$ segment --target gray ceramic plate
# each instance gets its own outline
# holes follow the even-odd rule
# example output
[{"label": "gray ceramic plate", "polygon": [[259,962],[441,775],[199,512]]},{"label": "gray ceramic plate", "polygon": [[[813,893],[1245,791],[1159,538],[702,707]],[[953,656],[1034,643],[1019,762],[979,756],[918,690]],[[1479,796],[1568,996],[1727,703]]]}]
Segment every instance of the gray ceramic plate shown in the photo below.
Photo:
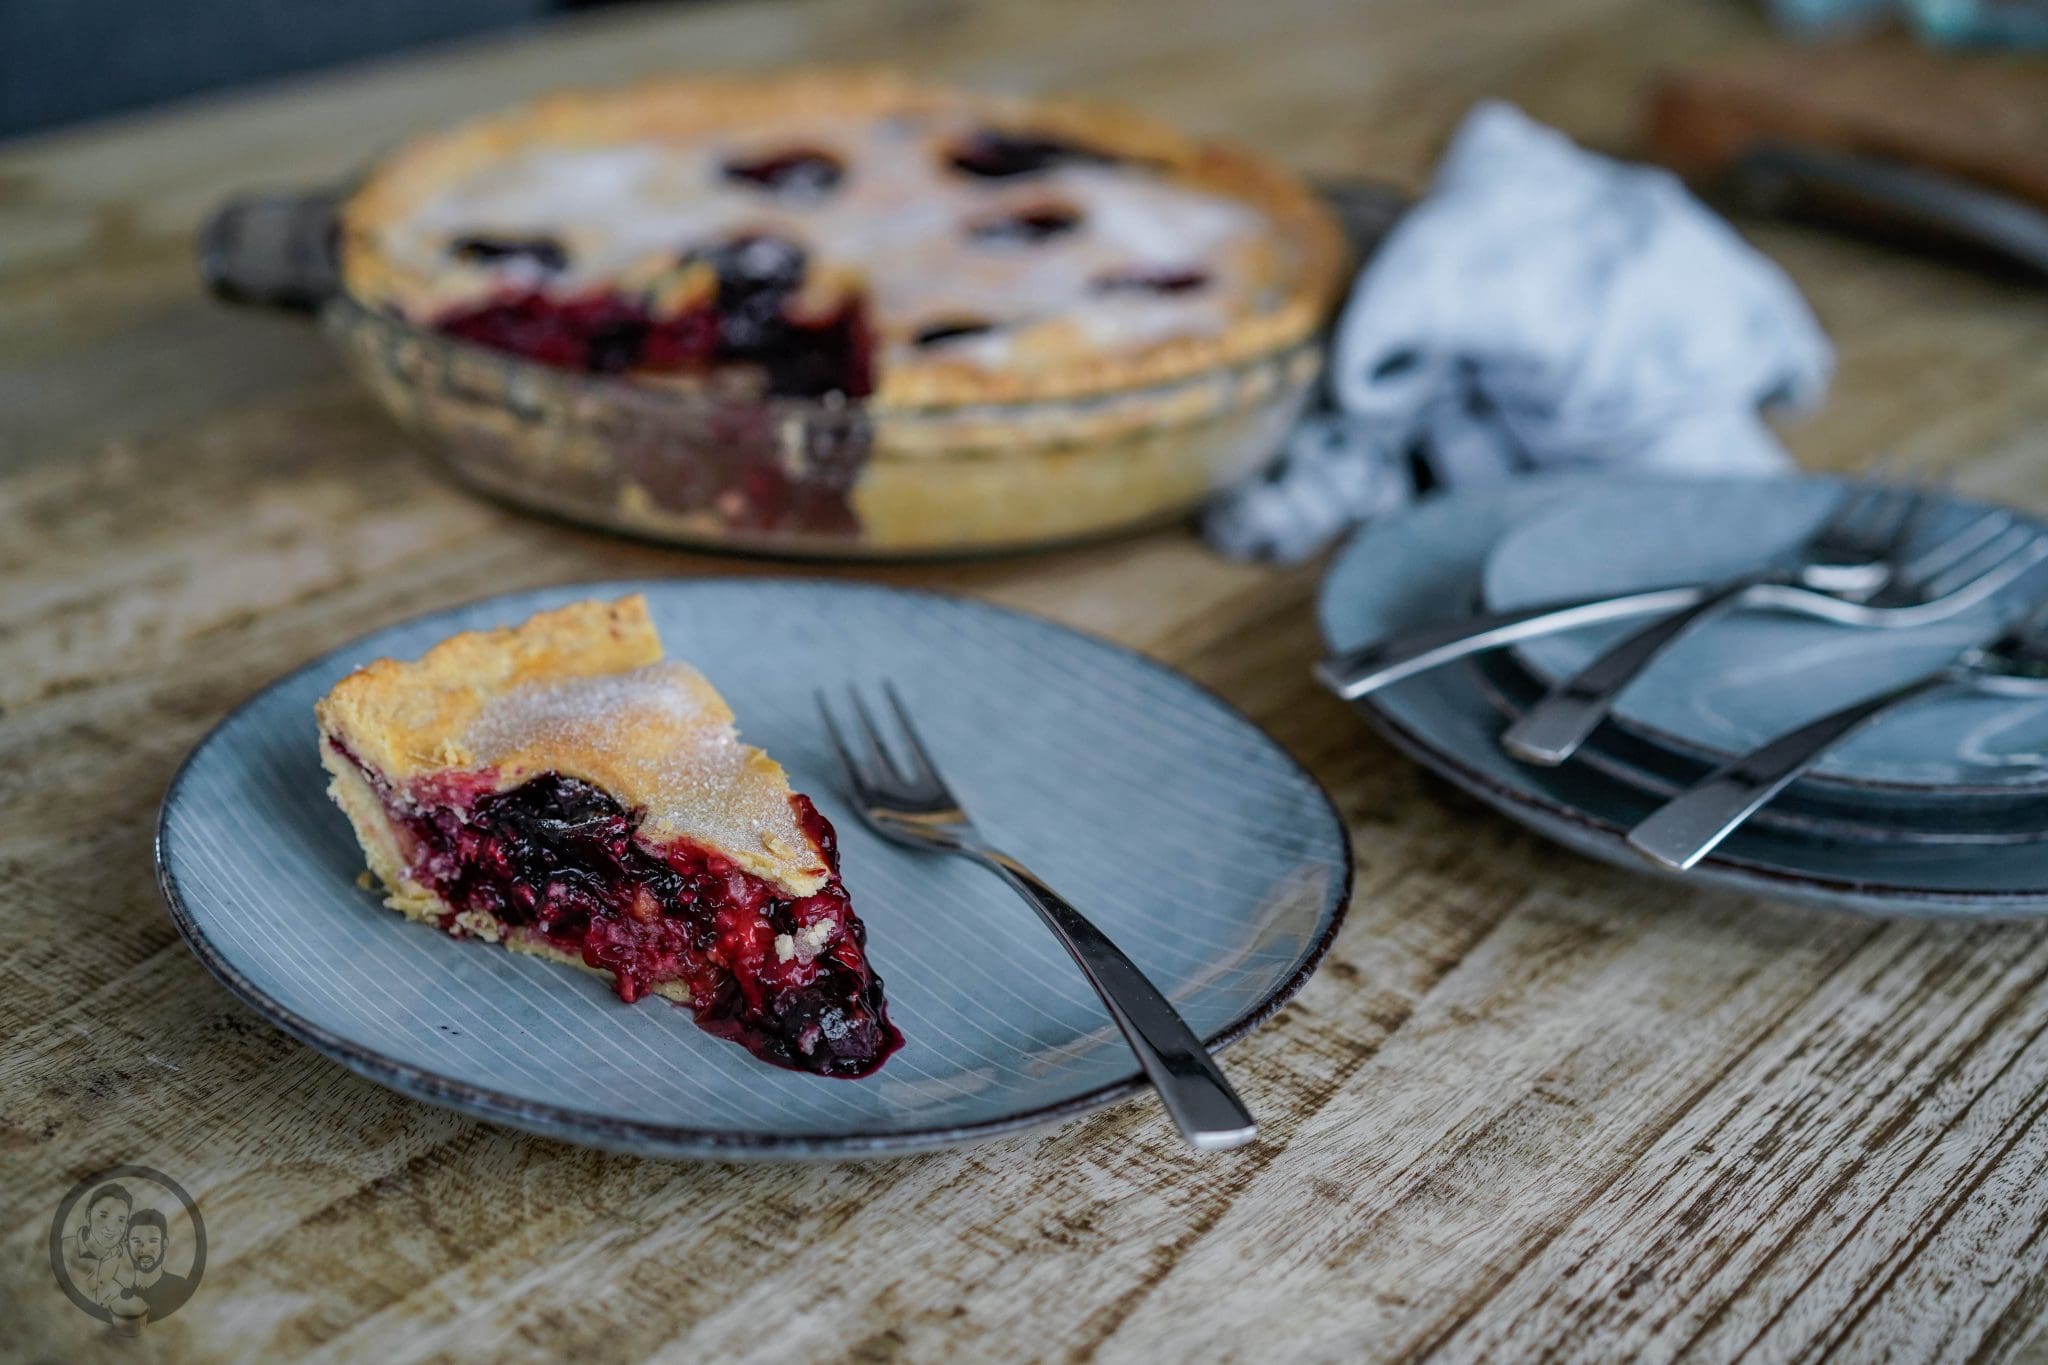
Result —
[{"label": "gray ceramic plate", "polygon": [[[1988,636],[2043,579],[2037,572],[1998,600],[1928,627],[1897,631],[1857,629],[1759,610],[1722,613],[1687,633],[1617,701],[1615,719],[1646,737],[1716,761],[1744,753],[1822,713],[1937,669],[1963,648]],[[1597,490],[1515,528],[1487,556],[1484,600],[1503,608],[1669,582],[1711,580],[1744,571],[1805,540],[1842,496],[1838,481],[1809,479],[1641,482]],[[2048,700],[1948,693],[1891,715],[1823,757],[1807,784],[1880,786],[1929,794],[2048,791]],[[1558,635],[1519,646],[1516,656],[1546,683],[1571,676],[1632,628],[1625,624]],[[1954,500],[1931,519],[1928,535],[1966,524],[1986,508]]]},{"label": "gray ceramic plate", "polygon": [[[159,879],[180,933],[223,984],[274,1024],[369,1078],[432,1103],[567,1140],[660,1156],[811,1157],[875,1154],[949,1145],[1069,1117],[1133,1095],[1141,1087],[1133,1059],[1083,978],[1023,903],[978,868],[882,844],[849,811],[815,717],[813,688],[896,679],[946,770],[988,831],[1099,922],[1214,1046],[1234,1041],[1273,1013],[1308,977],[1333,936],[1349,894],[1350,854],[1345,829],[1322,788],[1252,723],[1185,677],[1129,651],[1028,616],[964,600],[856,585],[725,579],[585,585],[505,597],[395,625],[311,663],[243,704],[194,751],[166,794],[158,836]],[[745,735],[778,757],[839,830],[845,875],[907,1046],[867,1081],[831,1080],[777,1070],[695,1028],[687,1011],[655,999],[624,1007],[600,977],[441,935],[397,916],[355,883],[362,861],[346,824],[325,798],[309,710],[315,698],[353,666],[382,655],[413,657],[451,632],[507,624],[569,600],[645,591],[670,655],[697,663],[734,704]]]},{"label": "gray ceramic plate", "polygon": [[[2048,911],[2048,842],[1984,846],[1829,840],[1751,824],[1689,873],[1659,875],[1751,893],[1876,914],[1984,918],[2022,918]],[[1434,498],[1364,531],[1338,557],[1324,583],[1318,610],[1326,643],[1334,651],[1351,649],[1380,636],[1469,612],[1476,599],[1486,554],[1503,534],[1529,518],[1610,489],[1635,488],[1649,481],[1583,477],[1525,480]],[[1579,763],[1548,770],[1517,763],[1500,751],[1503,714],[1489,699],[1477,669],[1468,663],[1435,670],[1384,690],[1359,704],[1360,711],[1410,756],[1503,813],[1580,852],[1641,872],[1653,871],[1620,837],[1659,803],[1656,795]]]}]

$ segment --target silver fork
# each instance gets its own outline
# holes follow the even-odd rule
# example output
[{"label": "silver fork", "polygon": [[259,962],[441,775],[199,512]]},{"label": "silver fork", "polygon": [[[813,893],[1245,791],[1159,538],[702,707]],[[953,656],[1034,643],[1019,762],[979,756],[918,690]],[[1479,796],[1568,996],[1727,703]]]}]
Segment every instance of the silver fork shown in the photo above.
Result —
[{"label": "silver fork", "polygon": [[1105,1004],[1188,1144],[1199,1150],[1223,1150],[1248,1144],[1257,1133],[1254,1121],[1216,1063],[1166,998],[1098,928],[1018,861],[987,843],[941,776],[893,684],[883,688],[898,725],[897,744],[887,744],[859,690],[848,689],[865,743],[856,757],[822,691],[816,698],[829,736],[849,779],[861,818],[877,834],[907,846],[965,856],[996,872],[1031,905],[1073,958]]},{"label": "silver fork", "polygon": [[1946,603],[1959,610],[1996,592],[2048,553],[2048,541],[2035,527],[2014,525],[2011,513],[1991,511],[1914,557],[1907,557],[1932,505],[1921,493],[1850,495],[1845,497],[1810,541],[1775,562],[1711,587],[1695,604],[1656,621],[1621,640],[1571,678],[1561,681],[1504,733],[1501,744],[1514,758],[1549,767],[1568,760],[1608,715],[1619,695],[1689,629],[1710,614],[1748,602],[1762,588],[1800,583],[1882,610]]},{"label": "silver fork", "polygon": [[1890,688],[1792,730],[1721,768],[1657,809],[1628,833],[1626,842],[1652,861],[1675,870],[1689,870],[1831,748],[1890,711],[1948,689],[1967,688],[2023,697],[2048,697],[2048,600],[2044,600],[2019,622],[1992,639],[1964,651],[1942,669]]},{"label": "silver fork", "polygon": [[[1686,610],[1706,597],[1714,585],[1676,584],[1631,592],[1547,603],[1434,623],[1376,640],[1316,664],[1314,676],[1339,697],[1352,701],[1417,674],[1470,655],[1561,632],[1609,622]],[[1749,605],[1853,626],[1906,627],[1931,623],[1981,600],[1989,593],[1972,590],[1916,605],[1890,604],[1877,597],[1865,602],[1843,592],[1840,585],[1855,582],[1854,572],[1838,565],[1815,586],[1802,581],[1751,586]]]}]

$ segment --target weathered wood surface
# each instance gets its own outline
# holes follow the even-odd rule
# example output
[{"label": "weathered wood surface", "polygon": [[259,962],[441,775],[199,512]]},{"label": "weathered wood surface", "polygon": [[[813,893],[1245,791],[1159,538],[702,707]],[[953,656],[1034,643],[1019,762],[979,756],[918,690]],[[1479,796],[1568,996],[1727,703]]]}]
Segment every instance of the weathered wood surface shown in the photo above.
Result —
[{"label": "weathered wood surface", "polygon": [[[862,573],[1018,603],[1171,659],[1252,713],[1329,783],[1353,823],[1361,872],[1352,917],[1318,979],[1229,1062],[1267,1129],[1255,1149],[1194,1162],[1150,1102],[968,1151],[872,1164],[749,1168],[640,1162],[522,1137],[392,1096],[278,1035],[231,1001],[178,944],[155,896],[148,845],[156,802],[180,754],[240,696],[336,641],[407,614],[503,589],[609,575],[761,570],[587,536],[478,504],[439,482],[300,324],[210,305],[192,280],[189,231],[227,190],[333,176],[413,126],[566,82],[799,59],[883,60],[974,82],[1106,92],[1268,147],[1311,170],[1372,172],[1416,184],[1454,117],[1479,94],[1502,94],[1597,145],[1627,146],[1651,68],[1755,39],[1752,13],[1714,0],[1414,0],[995,5],[859,0],[618,11],[533,40],[478,45],[0,151],[0,1347],[23,1359],[382,1359],[473,1355],[783,1359],[1533,1356],[2010,1358],[2027,1354],[2048,1311],[2048,934],[2037,928],[1875,924],[1666,887],[1557,851],[1427,780],[1310,685],[1312,569],[1281,572],[1218,563],[1181,530],[1041,559]],[[1889,448],[1984,493],[2048,507],[2048,296],[1804,231],[1751,225],[1808,291],[1843,352],[1833,400],[1790,441],[1813,467],[1852,467]],[[201,1295],[118,1352],[56,1293],[43,1256],[48,1217],[72,1179],[117,1160],[169,1169],[201,1198],[215,1244]]]}]

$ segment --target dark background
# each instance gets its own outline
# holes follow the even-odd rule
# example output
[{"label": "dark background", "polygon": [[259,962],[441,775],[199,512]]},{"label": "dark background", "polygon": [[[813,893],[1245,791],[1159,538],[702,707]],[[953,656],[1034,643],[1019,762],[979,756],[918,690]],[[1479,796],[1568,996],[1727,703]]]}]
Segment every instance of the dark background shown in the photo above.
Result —
[{"label": "dark background", "polygon": [[0,136],[29,132],[269,77],[281,76],[547,18],[551,13],[591,7],[606,0],[0,0]]}]

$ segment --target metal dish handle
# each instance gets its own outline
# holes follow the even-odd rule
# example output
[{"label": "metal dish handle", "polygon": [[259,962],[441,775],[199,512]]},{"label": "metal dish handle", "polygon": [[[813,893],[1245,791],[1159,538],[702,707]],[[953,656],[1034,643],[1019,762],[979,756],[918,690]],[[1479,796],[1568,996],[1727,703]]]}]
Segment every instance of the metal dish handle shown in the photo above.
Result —
[{"label": "metal dish handle", "polygon": [[2048,277],[2048,213],[2009,195],[1947,175],[1872,156],[1848,154],[1773,142],[1751,147],[1734,167],[1733,189],[1751,205],[1771,213],[1809,206],[1891,218],[1919,231],[1975,247]]},{"label": "metal dish handle", "polygon": [[201,277],[212,294],[226,301],[306,313],[315,312],[339,291],[338,208],[351,189],[346,185],[313,190],[258,193],[235,198],[217,209],[201,230],[197,244]]}]

